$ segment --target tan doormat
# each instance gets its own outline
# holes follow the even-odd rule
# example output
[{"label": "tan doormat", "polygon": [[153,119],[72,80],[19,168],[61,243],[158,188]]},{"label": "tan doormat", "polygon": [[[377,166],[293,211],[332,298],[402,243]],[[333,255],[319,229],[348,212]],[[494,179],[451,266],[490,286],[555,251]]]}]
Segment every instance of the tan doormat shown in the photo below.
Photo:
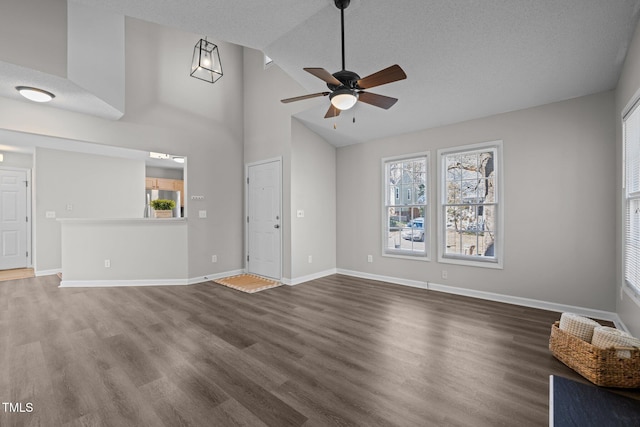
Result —
[{"label": "tan doormat", "polygon": [[252,274],[243,274],[239,275],[212,280],[216,283],[247,293],[253,293],[267,289],[273,288],[281,285],[281,283],[273,280],[268,279]]},{"label": "tan doormat", "polygon": [[20,279],[31,278],[35,277],[33,268],[22,268],[16,269],[4,270],[0,271],[0,281],[4,281],[15,280]]}]

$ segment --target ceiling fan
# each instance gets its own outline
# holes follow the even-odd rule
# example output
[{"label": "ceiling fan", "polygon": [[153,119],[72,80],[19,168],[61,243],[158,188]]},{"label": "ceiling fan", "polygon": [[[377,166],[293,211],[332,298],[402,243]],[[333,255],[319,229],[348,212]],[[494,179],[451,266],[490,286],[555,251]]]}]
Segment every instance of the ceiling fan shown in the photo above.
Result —
[{"label": "ceiling fan", "polygon": [[322,68],[304,68],[304,70],[326,82],[327,86],[330,90],[281,100],[281,102],[286,103],[329,95],[331,105],[324,118],[337,117],[341,111],[350,109],[359,101],[381,108],[388,109],[396,103],[398,99],[368,92],[363,90],[405,79],[407,76],[399,65],[393,65],[361,79],[357,73],[345,69],[344,17],[344,10],[350,5],[350,0],[334,0],[336,6],[341,12],[342,65],[342,70],[332,74]]}]

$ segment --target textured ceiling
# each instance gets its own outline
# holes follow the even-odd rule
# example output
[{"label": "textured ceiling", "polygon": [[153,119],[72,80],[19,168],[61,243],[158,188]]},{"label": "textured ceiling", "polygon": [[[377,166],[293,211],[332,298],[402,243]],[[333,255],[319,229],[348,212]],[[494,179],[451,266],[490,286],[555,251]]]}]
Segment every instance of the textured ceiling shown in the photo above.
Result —
[{"label": "textured ceiling", "polygon": [[[638,18],[639,0],[370,0],[353,0],[345,13],[346,37],[346,68],[364,76],[396,63],[402,66],[408,76],[406,80],[375,88],[370,91],[399,98],[395,106],[386,111],[361,103],[336,119],[323,119],[329,102],[327,97],[304,101],[308,108],[295,116],[336,146],[340,146],[548,103],[614,89]],[[326,90],[324,83],[303,71],[302,67],[322,67],[333,73],[340,69],[340,18],[332,0],[75,0],[82,3],[130,16],[262,50],[311,93]]]},{"label": "textured ceiling", "polygon": [[[65,78],[9,63],[0,61],[0,96],[27,102],[15,89],[16,86],[30,86],[47,89],[56,95],[55,107],[114,120],[120,119],[123,114],[117,109],[103,100]],[[53,108],[53,105],[42,104]]]}]

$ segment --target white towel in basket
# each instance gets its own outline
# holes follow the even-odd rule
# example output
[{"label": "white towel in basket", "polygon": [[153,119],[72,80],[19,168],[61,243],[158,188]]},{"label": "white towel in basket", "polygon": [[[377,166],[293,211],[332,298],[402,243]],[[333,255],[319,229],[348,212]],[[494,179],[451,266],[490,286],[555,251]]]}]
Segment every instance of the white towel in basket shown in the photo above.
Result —
[{"label": "white towel in basket", "polygon": [[560,329],[585,341],[590,343],[592,339],[594,328],[595,328],[601,325],[594,320],[572,313],[562,313],[559,325],[559,329]]},{"label": "white towel in basket", "polygon": [[[606,349],[612,347],[640,347],[640,340],[623,331],[611,327],[599,326],[594,329],[592,341],[592,345],[599,348]],[[616,353],[619,358],[630,358],[632,353],[628,350],[618,350]]]}]

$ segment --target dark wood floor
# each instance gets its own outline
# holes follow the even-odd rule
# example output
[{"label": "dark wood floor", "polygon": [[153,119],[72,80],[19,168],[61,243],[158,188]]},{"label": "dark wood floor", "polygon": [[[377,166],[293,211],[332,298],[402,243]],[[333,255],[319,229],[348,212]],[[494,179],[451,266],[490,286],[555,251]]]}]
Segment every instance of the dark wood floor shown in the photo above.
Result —
[{"label": "dark wood floor", "polygon": [[210,283],[189,286],[88,289],[59,289],[57,276],[0,282],[0,402],[32,403],[33,412],[6,413],[0,405],[0,426],[302,426],[501,426],[547,426],[548,416],[548,375],[554,374],[576,379],[581,378],[552,357],[547,349],[551,323],[560,317],[555,313],[337,275],[293,287],[281,287],[251,295]]}]

